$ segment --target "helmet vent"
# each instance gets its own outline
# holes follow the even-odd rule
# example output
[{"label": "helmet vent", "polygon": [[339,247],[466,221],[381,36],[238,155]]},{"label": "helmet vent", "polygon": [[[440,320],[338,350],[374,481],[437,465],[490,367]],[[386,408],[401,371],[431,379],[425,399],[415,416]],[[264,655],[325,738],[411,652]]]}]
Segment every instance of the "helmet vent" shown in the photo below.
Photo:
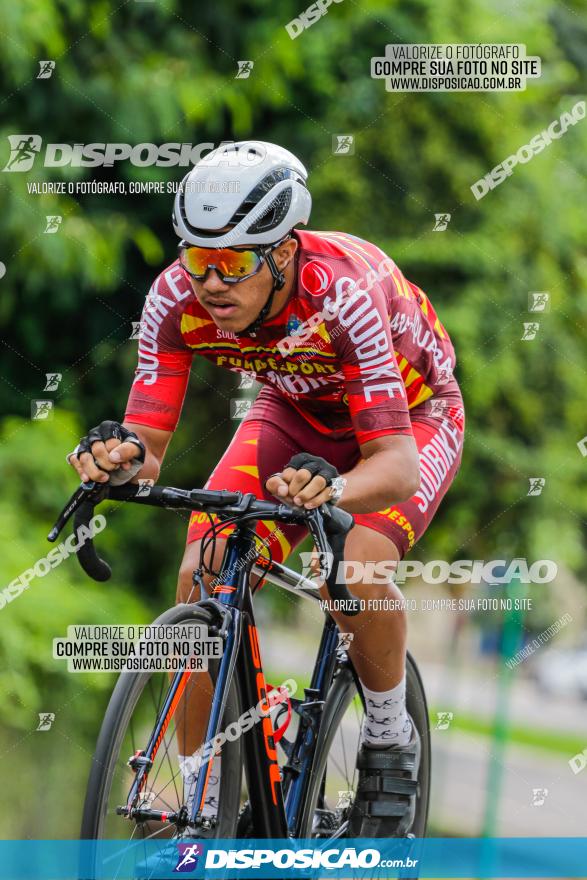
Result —
[{"label": "helmet vent", "polygon": [[294,180],[305,186],[305,182],[301,176],[291,169],[283,167],[275,169],[265,176],[254,188],[247,196],[235,212],[230,221],[235,224],[239,222],[249,214],[263,197],[275,186],[279,183],[286,180]]},{"label": "helmet vent", "polygon": [[259,234],[270,230],[278,226],[287,215],[291,203],[292,195],[292,187],[286,189],[281,191],[277,197],[268,205],[266,209],[247,230],[247,234]]}]

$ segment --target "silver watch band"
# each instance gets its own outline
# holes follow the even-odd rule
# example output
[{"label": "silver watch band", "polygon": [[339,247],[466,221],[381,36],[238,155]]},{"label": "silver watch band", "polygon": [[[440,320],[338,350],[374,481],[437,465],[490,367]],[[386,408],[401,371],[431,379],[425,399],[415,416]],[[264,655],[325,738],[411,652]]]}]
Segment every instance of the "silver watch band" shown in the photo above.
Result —
[{"label": "silver watch band", "polygon": [[340,501],[344,490],[347,484],[347,480],[344,477],[340,476],[333,479],[330,485],[329,499],[331,503],[336,504]]}]

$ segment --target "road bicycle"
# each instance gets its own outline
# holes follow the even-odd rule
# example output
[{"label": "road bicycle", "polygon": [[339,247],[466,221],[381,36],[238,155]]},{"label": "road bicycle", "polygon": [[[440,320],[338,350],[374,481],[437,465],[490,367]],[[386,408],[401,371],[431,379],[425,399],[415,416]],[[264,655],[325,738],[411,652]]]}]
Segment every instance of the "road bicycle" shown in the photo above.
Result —
[{"label": "road bicycle", "polygon": [[[258,520],[305,525],[315,542],[329,596],[352,616],[359,611],[358,601],[337,577],[347,534],[354,524],[351,514],[328,504],[311,511],[237,492],[135,485],[115,487],[82,483],[64,508],[48,537],[53,542],[73,513],[76,533],[91,522],[96,505],[106,500],[209,514],[211,526],[203,543],[200,564],[192,579],[204,598],[192,604],[180,604],[162,614],[152,625],[196,625],[207,628],[208,635],[222,639],[222,657],[210,660],[207,675],[188,670],[121,672],[103,721],[91,767],[81,827],[81,839],[236,838],[302,838],[335,839],[345,836],[357,782],[356,756],[364,707],[360,684],[336,624],[327,611],[309,687],[297,699],[265,684],[252,598],[262,581],[252,587],[251,573],[316,604],[322,597],[315,582],[271,559],[270,545],[262,555],[255,531]],[[205,741],[212,744],[223,731],[237,730],[244,712],[260,705],[261,717],[239,736],[226,738],[222,746],[220,780],[215,814],[205,813],[206,793],[217,756],[200,766],[190,810],[185,801],[178,761],[177,731],[186,723],[187,713],[179,711],[191,688],[207,688],[209,709]],[[425,836],[430,788],[430,733],[425,691],[414,659],[407,654],[407,707],[423,742],[418,782],[416,818],[410,836]],[[204,552],[229,525],[223,559],[210,596],[203,590]],[[78,550],[79,563],[90,577],[103,582],[111,576],[110,567],[98,555],[90,537]]]}]

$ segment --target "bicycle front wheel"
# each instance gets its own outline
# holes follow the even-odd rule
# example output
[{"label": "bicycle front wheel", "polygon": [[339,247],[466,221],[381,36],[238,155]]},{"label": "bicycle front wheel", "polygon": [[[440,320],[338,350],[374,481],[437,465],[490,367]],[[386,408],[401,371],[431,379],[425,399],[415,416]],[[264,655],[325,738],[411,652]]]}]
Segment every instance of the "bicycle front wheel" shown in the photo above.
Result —
[{"label": "bicycle front wheel", "polygon": [[[144,821],[130,820],[117,813],[117,808],[125,804],[134,778],[134,772],[128,764],[128,758],[146,747],[155,723],[161,712],[170,683],[169,674],[165,672],[124,673],[119,677],[107,709],[99,736],[89,778],[81,829],[81,839],[159,839],[179,836],[180,830],[176,825],[152,820]],[[185,803],[184,785],[178,758],[178,740],[179,718],[173,717],[164,734],[148,776],[147,784],[141,796],[141,805],[168,813],[178,812]],[[216,811],[212,818],[209,837],[231,837],[235,834],[241,797],[242,767],[241,743],[238,739],[224,744],[221,754],[221,768]],[[213,620],[209,612],[194,605],[178,605],[157,618],[153,625],[199,624],[210,627]],[[219,661],[210,660],[207,677],[202,673],[192,677],[193,695],[197,700],[197,688],[206,689],[208,706],[218,673]],[[237,681],[232,679],[221,729],[236,721],[241,715]]]}]

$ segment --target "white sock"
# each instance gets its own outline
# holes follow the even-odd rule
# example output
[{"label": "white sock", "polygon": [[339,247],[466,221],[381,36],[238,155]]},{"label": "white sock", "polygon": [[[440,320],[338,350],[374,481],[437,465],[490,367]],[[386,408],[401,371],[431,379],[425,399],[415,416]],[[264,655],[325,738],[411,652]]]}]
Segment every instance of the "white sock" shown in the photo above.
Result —
[{"label": "white sock", "polygon": [[406,683],[405,676],[398,685],[390,690],[381,692],[371,691],[361,682],[366,704],[366,712],[362,729],[362,740],[365,745],[373,747],[383,747],[391,745],[405,746],[410,740],[412,729],[412,725],[406,710],[405,695]]},{"label": "white sock", "polygon": [[[191,813],[198,775],[199,757],[196,752],[193,756],[178,755],[179,767],[183,782],[183,798],[189,812]],[[202,815],[206,817],[214,817],[218,814],[221,771],[221,754],[214,758],[208,782]],[[207,772],[208,764],[202,764],[202,772]]]}]

